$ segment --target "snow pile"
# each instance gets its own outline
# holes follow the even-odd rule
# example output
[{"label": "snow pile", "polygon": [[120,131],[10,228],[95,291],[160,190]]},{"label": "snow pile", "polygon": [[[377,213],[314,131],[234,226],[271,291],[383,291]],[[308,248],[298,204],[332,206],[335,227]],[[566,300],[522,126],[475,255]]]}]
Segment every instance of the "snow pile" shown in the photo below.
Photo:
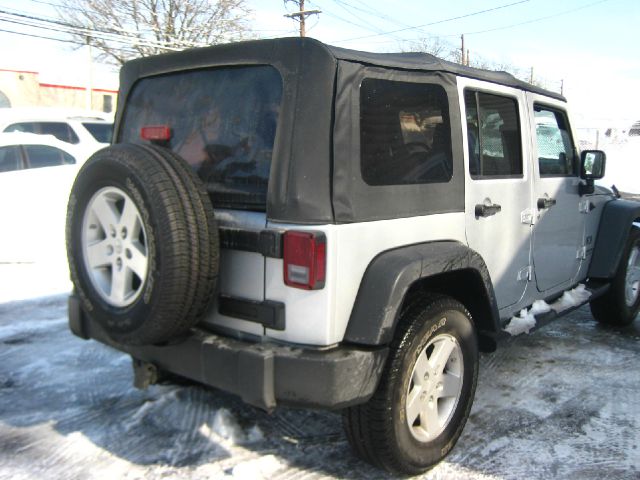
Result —
[{"label": "snow pile", "polygon": [[637,158],[640,157],[640,138],[636,137],[629,137],[627,144],[613,145],[608,145],[603,148],[607,155],[607,160],[604,178],[595,182],[608,188],[615,184],[618,189],[623,192],[634,193],[640,193],[640,163]]},{"label": "snow pile", "polygon": [[522,309],[518,315],[511,318],[508,325],[503,329],[512,336],[515,336],[524,333],[528,333],[536,324],[536,315],[547,313],[553,310],[558,314],[566,310],[584,304],[592,294],[586,288],[584,284],[580,284],[573,289],[565,291],[560,299],[549,306],[544,300],[538,300],[534,302],[530,309]]},{"label": "snow pile", "polygon": [[211,427],[206,423],[202,424],[199,429],[200,434],[207,438],[218,437],[223,439],[232,445],[239,445],[258,442],[264,440],[264,435],[258,426],[254,425],[246,432],[242,429],[237,420],[230,411],[225,408],[222,408],[216,411]]},{"label": "snow pile", "polygon": [[534,315],[528,312],[526,308],[521,310],[519,316],[512,317],[509,323],[504,330],[512,336],[518,335],[522,333],[528,333],[536,324],[536,320]]},{"label": "snow pile", "polygon": [[231,478],[246,480],[264,480],[272,478],[275,473],[285,465],[281,462],[273,455],[269,454],[262,457],[246,461],[235,465],[231,471]]},{"label": "snow pile", "polygon": [[543,300],[538,300],[533,303],[533,304],[530,310],[529,309],[529,313],[533,315],[537,315],[546,313],[550,312],[552,308]]},{"label": "snow pile", "polygon": [[560,313],[570,308],[576,307],[586,302],[591,295],[591,292],[587,291],[585,285],[581,284],[571,290],[565,291],[562,297],[551,305],[551,308],[558,313]]},{"label": "snow pile", "polygon": [[[230,411],[224,408],[220,408],[216,413],[213,420],[213,424],[211,430],[221,437],[235,444],[243,443],[246,438],[242,429],[235,418]],[[209,428],[205,423],[203,427],[205,430]]]}]

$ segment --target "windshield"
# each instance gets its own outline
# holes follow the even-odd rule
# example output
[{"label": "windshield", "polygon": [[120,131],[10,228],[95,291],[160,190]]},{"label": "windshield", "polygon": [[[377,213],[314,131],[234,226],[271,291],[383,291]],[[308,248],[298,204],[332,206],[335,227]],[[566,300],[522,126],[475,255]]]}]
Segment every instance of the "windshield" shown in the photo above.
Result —
[{"label": "windshield", "polygon": [[190,71],[143,79],[136,84],[128,98],[118,141],[141,143],[140,131],[143,126],[166,125],[171,129],[170,148],[188,162],[206,185],[216,206],[257,210],[265,210],[267,188],[282,94],[282,80],[278,71],[270,66],[249,66]]},{"label": "windshield", "polygon": [[97,142],[104,143],[111,143],[113,131],[113,124],[100,122],[101,123],[89,122],[82,122],[82,124],[90,133],[94,137]]}]

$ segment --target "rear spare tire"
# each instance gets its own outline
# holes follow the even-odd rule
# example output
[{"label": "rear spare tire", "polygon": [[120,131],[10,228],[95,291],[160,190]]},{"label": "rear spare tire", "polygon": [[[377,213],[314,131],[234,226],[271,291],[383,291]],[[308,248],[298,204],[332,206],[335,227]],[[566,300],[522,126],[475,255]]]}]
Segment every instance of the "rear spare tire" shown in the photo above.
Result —
[{"label": "rear spare tire", "polygon": [[211,204],[201,182],[182,159],[168,150],[150,146],[119,144],[102,150],[93,155],[81,169],[73,186],[67,213],[67,251],[71,277],[84,309],[114,341],[127,344],[156,344],[174,339],[197,323],[211,304],[217,280],[219,252],[218,233]]}]

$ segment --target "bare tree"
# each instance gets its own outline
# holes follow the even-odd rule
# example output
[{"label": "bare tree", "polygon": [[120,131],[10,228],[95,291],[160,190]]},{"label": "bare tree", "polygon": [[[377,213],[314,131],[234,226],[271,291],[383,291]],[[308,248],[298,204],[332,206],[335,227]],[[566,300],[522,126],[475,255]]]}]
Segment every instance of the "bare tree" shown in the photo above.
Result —
[{"label": "bare tree", "polygon": [[62,0],[58,12],[61,21],[70,28],[68,32],[76,41],[94,46],[100,53],[100,58],[108,60],[112,63],[121,64],[132,58],[188,48],[223,43],[249,37],[249,28],[247,18],[250,12],[244,0]]},{"label": "bare tree", "polygon": [[442,59],[455,62],[459,62],[460,58],[460,52],[454,45],[454,44],[436,36],[428,36],[419,39],[416,41],[411,43],[404,51],[413,52],[421,52],[428,53]]},{"label": "bare tree", "polygon": [[[461,59],[461,49],[453,43],[436,36],[428,36],[413,42],[403,49],[403,51],[414,52],[423,52],[428,53],[444,60],[460,63]],[[541,87],[546,87],[546,83],[540,79],[536,78],[532,78],[526,70],[518,67],[506,61],[496,61],[488,59],[479,55],[473,54],[469,60],[469,66],[481,69],[495,71],[503,71],[511,74],[515,77]]]}]

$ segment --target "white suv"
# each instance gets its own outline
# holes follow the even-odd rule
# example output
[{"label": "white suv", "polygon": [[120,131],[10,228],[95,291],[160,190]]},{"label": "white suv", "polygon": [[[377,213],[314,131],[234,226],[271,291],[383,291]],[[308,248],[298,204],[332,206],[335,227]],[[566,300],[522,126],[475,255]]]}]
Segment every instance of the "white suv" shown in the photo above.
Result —
[{"label": "white suv", "polygon": [[95,154],[80,170],[69,202],[66,246],[75,289],[69,304],[70,328],[79,337],[97,339],[133,356],[136,386],[153,384],[167,371],[238,394],[247,402],[268,410],[282,404],[342,410],[347,436],[357,455],[390,471],[419,474],[453,449],[469,414],[476,386],[479,350],[493,351],[507,324],[513,333],[520,322],[529,322],[531,313],[516,315],[536,303],[536,313],[574,287],[568,301],[550,305],[545,319],[588,301],[597,320],[619,326],[633,322],[640,305],[640,230],[631,225],[640,218],[640,206],[593,185],[604,174],[605,156],[602,151],[577,151],[564,98],[501,73],[478,70],[446,62],[426,54],[375,54],[330,47],[310,39],[279,39],[232,44],[135,60],[123,66],[114,145]]},{"label": "white suv", "polygon": [[99,112],[84,110],[37,107],[0,108],[0,132],[21,132],[54,136],[59,140],[78,147],[88,156],[98,150],[110,144],[113,131],[113,120],[110,115]]}]

